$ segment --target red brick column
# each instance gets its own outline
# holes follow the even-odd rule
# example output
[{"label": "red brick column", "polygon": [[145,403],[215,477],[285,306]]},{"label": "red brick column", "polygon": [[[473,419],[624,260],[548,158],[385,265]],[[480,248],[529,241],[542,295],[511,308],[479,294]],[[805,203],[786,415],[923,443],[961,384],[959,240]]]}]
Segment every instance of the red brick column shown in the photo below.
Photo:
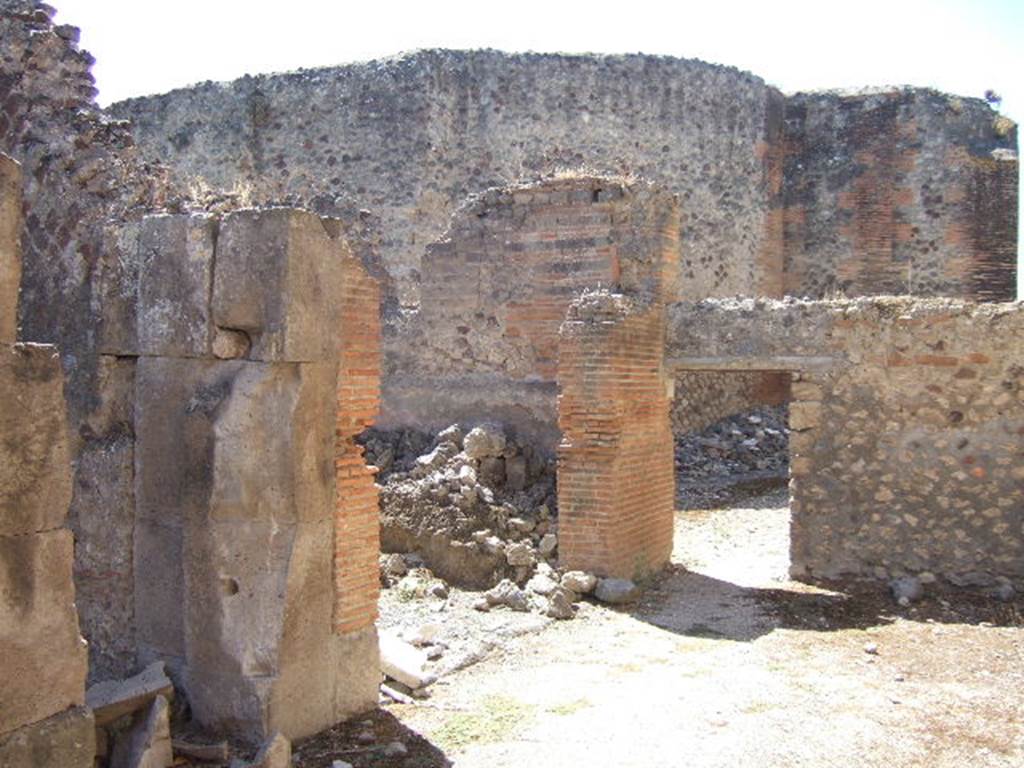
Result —
[{"label": "red brick column", "polygon": [[373,470],[366,465],[362,447],[356,443],[355,437],[372,424],[379,412],[380,398],[381,325],[379,316],[380,287],[355,258],[346,258],[343,263],[341,319],[341,353],[338,376],[336,438],[335,593],[334,628],[340,634],[354,632],[372,625],[376,619],[379,594],[378,556],[380,551],[379,534],[379,498]]},{"label": "red brick column", "polygon": [[649,305],[636,312],[627,298],[606,292],[593,292],[573,303],[562,329],[559,353],[559,425],[563,436],[558,452],[559,547],[562,566],[605,575],[638,578],[659,568],[669,560],[672,547],[674,495],[674,466],[667,386],[663,368],[664,314],[661,305]]}]

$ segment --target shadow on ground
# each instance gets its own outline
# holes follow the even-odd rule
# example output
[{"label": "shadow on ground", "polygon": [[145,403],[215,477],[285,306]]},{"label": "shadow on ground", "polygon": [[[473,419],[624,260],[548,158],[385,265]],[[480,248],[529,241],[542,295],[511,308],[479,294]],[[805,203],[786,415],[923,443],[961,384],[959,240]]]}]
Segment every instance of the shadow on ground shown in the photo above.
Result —
[{"label": "shadow on ground", "polygon": [[[403,725],[394,715],[380,708],[326,730],[296,745],[293,755],[293,765],[297,768],[332,768],[334,761],[339,760],[358,768],[446,768],[453,765],[443,752],[419,734]],[[396,753],[388,747],[396,742],[404,745],[405,751]]]},{"label": "shadow on ground", "polygon": [[931,586],[923,599],[906,607],[897,606],[884,585],[874,582],[819,582],[815,591],[745,587],[690,571],[678,565],[672,565],[650,581],[641,602],[624,610],[637,619],[684,636],[750,641],[780,628],[822,632],[867,628],[889,624],[899,618],[940,623],[976,624],[987,623],[995,626],[1024,627],[1024,600],[1004,602],[968,590]]}]

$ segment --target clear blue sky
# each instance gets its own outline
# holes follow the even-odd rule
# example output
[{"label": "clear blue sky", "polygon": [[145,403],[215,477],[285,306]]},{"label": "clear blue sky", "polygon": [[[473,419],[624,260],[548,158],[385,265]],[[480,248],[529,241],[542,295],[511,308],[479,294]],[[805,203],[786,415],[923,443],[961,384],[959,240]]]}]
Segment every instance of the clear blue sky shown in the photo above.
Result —
[{"label": "clear blue sky", "polygon": [[422,0],[415,2],[312,0],[293,4],[227,0],[180,0],[165,2],[117,0],[51,0],[59,9],[58,21],[82,27],[82,45],[97,57],[95,72],[102,105],[131,96],[161,92],[205,80],[230,80],[247,73],[271,72],[365,60],[423,47],[473,48],[488,47],[511,51],[639,52],[697,58],[747,69],[786,91],[840,87],[911,84],[978,98],[989,88],[1003,96],[1002,113],[1016,120],[1024,113],[1024,0],[861,0],[855,3],[824,0],[711,0],[672,2],[649,0],[615,3],[544,0],[487,3],[476,0]]}]

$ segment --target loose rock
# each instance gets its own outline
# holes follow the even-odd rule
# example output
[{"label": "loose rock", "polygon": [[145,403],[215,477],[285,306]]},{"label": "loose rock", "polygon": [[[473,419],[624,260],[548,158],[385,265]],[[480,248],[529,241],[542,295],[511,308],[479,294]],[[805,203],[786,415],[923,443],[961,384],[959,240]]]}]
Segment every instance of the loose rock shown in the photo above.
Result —
[{"label": "loose rock", "polygon": [[501,456],[506,446],[506,437],[503,430],[500,426],[492,424],[485,424],[472,429],[465,437],[463,441],[463,451],[471,458],[478,459]]},{"label": "loose rock", "polygon": [[922,583],[918,578],[909,576],[899,578],[892,581],[889,586],[893,596],[900,604],[908,604],[923,597],[924,592]]},{"label": "loose rock", "polygon": [[525,612],[529,610],[529,601],[526,593],[510,580],[506,579],[484,594],[489,606],[503,605],[515,611]]},{"label": "loose rock", "polygon": [[545,615],[561,620],[572,619],[575,614],[573,608],[573,600],[574,594],[570,591],[557,585],[548,595]]},{"label": "loose rock", "polygon": [[630,580],[618,578],[605,578],[598,581],[594,593],[596,598],[606,603],[613,604],[620,604],[632,601],[639,597],[640,591],[636,584]]},{"label": "loose rock", "polygon": [[597,584],[597,578],[592,574],[581,571],[568,571],[561,577],[561,586],[566,588],[577,594],[589,594],[594,591]]}]

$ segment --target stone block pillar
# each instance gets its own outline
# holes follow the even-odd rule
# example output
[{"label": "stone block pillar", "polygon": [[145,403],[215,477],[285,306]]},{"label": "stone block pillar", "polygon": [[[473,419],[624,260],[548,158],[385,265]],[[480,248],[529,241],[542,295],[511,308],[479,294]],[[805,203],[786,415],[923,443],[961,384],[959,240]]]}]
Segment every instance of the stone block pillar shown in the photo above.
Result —
[{"label": "stone block pillar", "polygon": [[0,765],[16,768],[57,765],[78,768],[92,767],[95,740],[91,713],[83,707],[86,670],[86,649],[79,632],[72,577],[73,537],[64,525],[71,496],[71,470],[60,361],[54,346],[14,344],[16,308],[19,283],[20,183],[17,164],[0,155],[0,437],[0,650]]},{"label": "stone block pillar", "polygon": [[[188,698],[194,717],[209,729],[255,743],[277,730],[293,739],[308,735],[375,704],[379,668],[374,620],[376,612],[377,509],[371,474],[348,443],[375,415],[379,370],[379,292],[357,263],[336,228],[303,210],[241,210],[218,221],[198,216],[153,216],[142,221],[136,333],[141,353],[135,379],[135,609],[141,660],[164,659]],[[339,622],[338,604],[350,605],[340,588],[351,588],[351,620]],[[355,518],[373,520],[373,536],[344,524]],[[353,291],[363,299],[344,323],[342,308]],[[339,581],[339,571],[356,577]],[[359,477],[359,489],[347,481]]]}]

